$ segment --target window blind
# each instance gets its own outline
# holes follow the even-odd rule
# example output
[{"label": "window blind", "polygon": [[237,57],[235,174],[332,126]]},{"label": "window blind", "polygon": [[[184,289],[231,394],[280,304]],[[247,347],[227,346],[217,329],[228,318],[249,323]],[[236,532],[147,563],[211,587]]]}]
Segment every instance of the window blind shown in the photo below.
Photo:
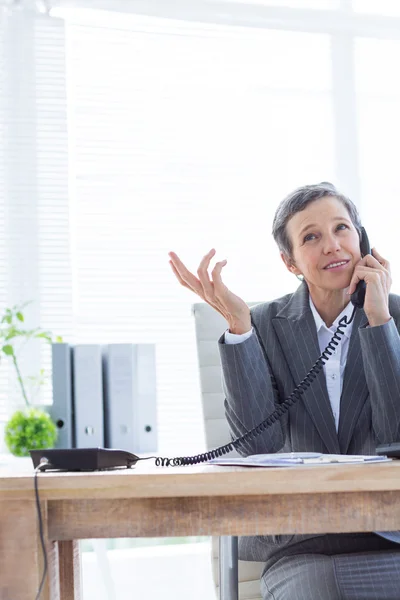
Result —
[{"label": "window blind", "polygon": [[[25,328],[33,328],[39,326],[64,336],[72,335],[72,300],[69,225],[68,170],[68,150],[66,97],[64,21],[26,10],[17,11],[1,12],[0,27],[0,243],[0,297],[1,315],[6,306],[30,302],[24,311],[26,317]],[[26,382],[29,397],[36,402],[49,402],[51,398],[50,363],[50,347],[32,340],[19,353],[20,368],[25,378],[37,375],[42,367],[46,369],[48,383],[39,394],[35,394],[36,386]],[[6,418],[12,409],[24,403],[10,363],[4,357],[1,364],[0,419]]]},{"label": "window blind", "polygon": [[382,40],[357,38],[355,42],[355,59],[357,78],[357,110],[359,125],[360,151],[359,156],[364,208],[363,214],[366,228],[370,231],[371,245],[377,249],[380,254],[390,261],[393,283],[391,292],[400,293],[400,265],[396,243],[400,213],[398,200],[400,189],[397,167],[398,143],[400,132],[400,120],[398,110],[400,98],[400,85],[398,79],[391,75],[400,58],[400,42],[396,40]]},{"label": "window blind", "polygon": [[[5,189],[5,159],[6,151],[5,144],[0,142],[0,258],[0,306],[5,307],[6,301],[7,279],[6,251],[5,222],[6,218],[5,211],[6,206]],[[6,78],[5,73],[5,34],[6,36],[4,18],[0,19],[0,90],[4,90]],[[7,374],[3,360],[0,364],[0,421],[6,419],[5,409],[7,378]],[[5,96],[4,91],[0,95],[0,140],[5,140],[6,128],[6,121],[5,114],[6,110],[5,103]]]},{"label": "window blind", "polygon": [[[97,11],[61,11],[63,18],[51,18],[25,10],[0,12],[0,308],[33,299],[27,310],[27,326],[41,325],[71,341],[140,341],[157,343],[160,444],[161,452],[196,452],[203,442],[193,320],[190,308],[196,297],[179,286],[169,269],[167,251],[174,248],[194,272],[203,253],[216,246],[218,259],[229,259],[223,275],[227,285],[247,300],[265,300],[294,289],[296,282],[286,273],[270,235],[272,216],[280,198],[300,183],[340,178],[335,168],[331,65],[335,60],[328,35],[197,23]],[[364,220],[377,247],[392,261],[393,274],[398,273],[388,231],[387,210],[376,213],[376,200],[392,211],[398,185],[391,169],[398,127],[396,105],[398,91],[388,66],[398,51],[398,42],[355,39],[355,61]],[[5,360],[0,365],[0,421],[5,419],[19,394]],[[50,366],[49,348],[29,346],[22,360],[25,375]],[[335,96],[353,84],[335,79]],[[50,385],[38,400],[50,402]],[[344,126],[337,112],[335,128]],[[350,157],[357,164],[356,144]],[[379,35],[391,37],[389,31],[379,30]]]},{"label": "window blind", "polygon": [[229,259],[224,275],[227,284],[249,301],[270,299],[297,287],[281,263],[270,233],[273,214],[280,198],[299,183],[334,178],[329,41],[326,36],[217,26],[88,11],[67,15],[67,58],[70,136],[74,318],[74,336],[78,342],[153,342],[157,345],[158,413],[161,452],[190,453],[204,449],[194,327],[190,305],[198,299],[178,285],[169,267],[167,252],[174,249],[194,272],[203,254],[216,246],[218,259]]},{"label": "window blind", "polygon": [[[197,24],[92,11],[77,11],[56,19],[25,12],[12,15],[2,30],[0,110],[3,141],[1,148],[0,214],[5,235],[1,242],[4,281],[2,302],[7,304],[35,300],[27,309],[28,325],[45,327],[74,343],[147,342],[156,343],[160,451],[179,454],[201,451],[204,445],[194,328],[190,305],[198,299],[179,285],[169,268],[167,252],[175,249],[194,272],[203,253],[216,246],[218,259],[229,259],[223,275],[227,284],[247,301],[265,300],[293,290],[296,285],[281,263],[270,233],[273,214],[280,198],[299,183],[335,178],[329,38],[324,35]],[[51,365],[48,347],[30,348],[23,362],[25,375]],[[2,388],[2,414],[7,414],[11,396],[9,384]],[[51,385],[38,400],[51,401]]]}]

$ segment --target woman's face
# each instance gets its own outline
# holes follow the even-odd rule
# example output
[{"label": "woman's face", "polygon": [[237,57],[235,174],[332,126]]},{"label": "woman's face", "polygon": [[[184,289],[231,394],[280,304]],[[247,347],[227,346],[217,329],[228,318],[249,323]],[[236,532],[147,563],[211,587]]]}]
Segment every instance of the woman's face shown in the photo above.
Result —
[{"label": "woman's face", "polygon": [[292,250],[293,263],[282,257],[288,269],[296,275],[302,274],[310,287],[316,287],[331,291],[348,288],[355,266],[361,258],[358,233],[344,204],[335,197],[325,197],[319,200],[312,202],[302,211],[294,215],[287,224],[287,232],[292,242],[293,252]]}]

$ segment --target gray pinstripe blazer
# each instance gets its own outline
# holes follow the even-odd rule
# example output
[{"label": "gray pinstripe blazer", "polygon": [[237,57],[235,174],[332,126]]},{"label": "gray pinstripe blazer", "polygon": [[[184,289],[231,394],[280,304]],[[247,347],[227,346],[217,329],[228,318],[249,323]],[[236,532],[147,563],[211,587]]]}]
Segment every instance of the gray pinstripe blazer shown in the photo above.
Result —
[{"label": "gray pinstripe blazer", "polygon": [[[284,417],[243,448],[242,454],[300,451],[313,451],[325,453],[360,454],[374,454],[376,445],[380,443],[400,440],[400,296],[390,294],[389,309],[393,319],[382,326],[367,328],[367,317],[362,309],[356,311],[350,341],[340,403],[340,416],[337,434],[323,371],[316,378],[308,389]],[[240,344],[229,345],[223,343],[223,336],[219,341],[224,386],[226,415],[233,438],[240,436],[270,415],[277,404],[288,396],[308,372],[320,354],[315,323],[309,304],[308,287],[304,281],[295,292],[273,301],[253,306],[251,313],[267,352],[267,362],[255,334]],[[240,544],[240,558],[254,560],[266,560],[276,545],[292,543],[315,536],[268,536],[260,539],[265,550],[260,557],[255,537]],[[279,394],[272,388],[271,373],[275,376]],[[253,549],[250,540],[255,540]]]}]

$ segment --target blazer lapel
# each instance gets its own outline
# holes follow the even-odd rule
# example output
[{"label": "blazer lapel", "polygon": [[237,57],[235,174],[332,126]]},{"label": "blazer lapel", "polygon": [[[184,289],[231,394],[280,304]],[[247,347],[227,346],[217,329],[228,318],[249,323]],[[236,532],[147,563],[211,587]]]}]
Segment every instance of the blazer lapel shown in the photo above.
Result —
[{"label": "blazer lapel", "polygon": [[[303,283],[293,295],[290,301],[272,320],[273,325],[280,342],[286,360],[296,386],[301,382],[319,357],[320,352],[314,318],[310,309],[307,284]],[[299,402],[303,402],[317,430],[329,453],[340,453],[339,443],[326,385],[326,380],[322,369],[308,389],[303,393]]]},{"label": "blazer lapel", "polygon": [[360,343],[358,329],[368,323],[364,310],[357,310],[354,319],[352,331],[349,343],[348,353],[344,375],[340,405],[340,412],[338,434],[340,449],[343,454],[347,452],[355,426],[368,396],[368,389],[365,377]]}]

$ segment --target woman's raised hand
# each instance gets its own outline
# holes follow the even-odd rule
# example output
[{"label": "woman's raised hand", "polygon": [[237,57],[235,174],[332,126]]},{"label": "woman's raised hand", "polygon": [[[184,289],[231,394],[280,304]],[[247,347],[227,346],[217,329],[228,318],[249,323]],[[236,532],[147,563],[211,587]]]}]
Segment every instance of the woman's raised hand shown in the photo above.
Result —
[{"label": "woman's raised hand", "polygon": [[384,324],[391,319],[388,306],[389,302],[389,294],[392,282],[390,265],[389,261],[383,257],[373,248],[371,254],[368,254],[361,259],[355,268],[347,293],[351,294],[355,291],[357,283],[361,280],[366,281],[366,290],[364,306],[363,307],[370,326],[375,326]]},{"label": "woman's raised hand", "polygon": [[246,303],[239,297],[230,291],[223,282],[221,276],[221,271],[228,261],[224,260],[216,263],[211,273],[211,279],[208,270],[211,259],[215,256],[215,251],[213,248],[209,253],[204,256],[200,263],[197,273],[198,277],[189,271],[179,258],[173,251],[169,253],[171,267],[178,280],[183,286],[192,291],[216,310],[227,320],[231,333],[241,334],[251,330],[250,310]]}]

